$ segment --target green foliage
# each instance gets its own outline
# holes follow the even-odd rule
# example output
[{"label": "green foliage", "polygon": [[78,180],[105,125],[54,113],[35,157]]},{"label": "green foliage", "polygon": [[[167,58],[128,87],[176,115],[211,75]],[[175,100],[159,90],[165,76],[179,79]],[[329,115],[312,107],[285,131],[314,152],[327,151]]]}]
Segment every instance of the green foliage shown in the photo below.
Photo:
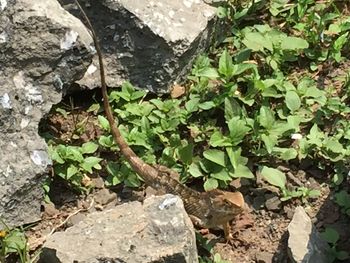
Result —
[{"label": "green foliage", "polygon": [[305,202],[307,198],[314,198],[319,196],[321,191],[313,189],[310,189],[306,187],[298,187],[297,189],[293,190],[289,190],[286,186],[287,181],[286,177],[284,173],[276,169],[263,166],[260,170],[261,176],[269,183],[281,189],[282,195],[281,200],[286,201],[292,198],[301,198],[303,202]]},{"label": "green foliage", "polygon": [[335,194],[335,201],[341,208],[343,213],[348,214],[346,215],[350,216],[350,194],[348,193],[344,190],[342,190]]},{"label": "green foliage", "polygon": [[19,262],[24,263],[30,263],[34,261],[38,254],[36,254],[31,258],[29,254],[29,249],[27,246],[27,239],[25,235],[24,230],[20,228],[12,228],[8,227],[4,221],[0,217],[0,262],[5,262],[8,255],[12,254],[16,254],[19,258]]},{"label": "green foliage", "polygon": [[[91,155],[97,152],[99,146],[95,143],[91,142],[87,142],[80,146],[67,146],[60,144],[56,146],[50,145],[49,148],[49,153],[54,163],[53,169],[54,167],[55,174],[59,176],[68,182],[76,189],[80,191],[86,191],[88,187],[83,180],[88,174],[92,174],[94,170],[99,170],[102,168],[100,164],[102,159],[98,157]],[[48,184],[44,184],[46,188],[49,187]]]},{"label": "green foliage", "polygon": [[345,251],[339,250],[337,250],[337,243],[339,239],[339,233],[334,229],[329,227],[328,226],[322,234],[321,232],[321,237],[331,245],[330,249],[328,252],[328,258],[329,262],[333,262],[337,259],[340,260],[344,260],[349,259],[349,253]]},{"label": "green foliage", "polygon": [[[302,187],[289,190],[284,173],[272,168],[277,164],[311,159],[318,168],[333,167],[335,172],[333,182],[337,187],[346,177],[350,154],[349,93],[349,76],[337,80],[343,90],[338,87],[322,87],[315,79],[314,71],[327,65],[337,66],[349,49],[348,35],[350,28],[350,20],[342,14],[331,1],[321,2],[312,0],[300,1],[275,0],[271,1],[256,0],[252,1],[221,1],[218,5],[218,16],[224,20],[227,35],[209,55],[203,54],[197,58],[188,77],[188,93],[180,99],[146,97],[146,91],[136,89],[128,82],[124,83],[120,90],[112,90],[108,96],[119,122],[119,127],[123,136],[141,158],[151,164],[157,162],[180,172],[182,182],[192,179],[201,180],[205,190],[224,188],[235,178],[255,179],[254,170],[259,165],[265,181],[280,188],[282,201],[297,197],[304,199],[319,196],[318,191]],[[83,174],[101,168],[97,148],[83,154],[82,147],[58,145],[51,147],[56,173],[76,186],[81,184]],[[140,180],[121,156],[117,162],[106,161],[108,185],[126,184],[130,186],[140,186]],[[98,115],[98,121],[104,133],[98,140],[98,148],[104,150],[119,151],[110,133],[109,123],[104,116]],[[251,21],[251,14],[268,13],[269,24]],[[88,111],[98,114],[100,106],[94,103]],[[345,210],[344,202],[339,201]]]}]

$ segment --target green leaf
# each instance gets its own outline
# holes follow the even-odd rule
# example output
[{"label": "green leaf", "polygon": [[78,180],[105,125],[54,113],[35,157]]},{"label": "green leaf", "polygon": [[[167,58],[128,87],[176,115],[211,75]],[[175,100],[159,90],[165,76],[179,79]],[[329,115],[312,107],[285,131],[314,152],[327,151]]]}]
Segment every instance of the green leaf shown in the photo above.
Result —
[{"label": "green leaf", "polygon": [[333,153],[337,153],[341,154],[344,153],[344,149],[341,143],[339,143],[336,139],[332,138],[327,140],[326,141],[324,145],[326,148],[327,149],[333,152]]},{"label": "green leaf", "polygon": [[219,73],[220,73],[225,76],[226,80],[228,80],[232,77],[234,68],[233,67],[232,57],[229,54],[226,49],[225,49],[222,53],[219,60],[219,67],[218,69]]},{"label": "green leaf", "polygon": [[213,178],[223,181],[231,181],[232,179],[229,174],[225,168],[222,168],[221,170],[215,173],[211,173],[210,175],[212,179]]},{"label": "green leaf", "polygon": [[100,125],[104,130],[109,132],[110,130],[110,128],[108,120],[103,116],[99,115],[98,118],[99,123]]},{"label": "green leaf", "polygon": [[192,98],[185,103],[185,107],[188,112],[193,112],[198,110],[198,106],[200,101],[200,98],[199,97],[195,97],[193,98]]},{"label": "green leaf", "polygon": [[284,148],[274,147],[273,149],[273,153],[277,152],[279,155],[279,156],[281,159],[286,161],[294,159],[297,157],[298,153],[295,149],[291,148]]},{"label": "green leaf", "polygon": [[347,209],[348,208],[350,208],[350,194],[349,194],[344,190],[341,191],[335,194],[335,201],[338,205]]},{"label": "green leaf", "polygon": [[82,162],[84,159],[83,154],[82,156],[81,149],[79,147],[73,146],[69,146],[65,149],[67,149],[65,158],[75,161]]},{"label": "green leaf", "polygon": [[274,114],[272,110],[268,107],[266,106],[262,106],[260,109],[259,118],[259,122],[261,126],[269,130],[273,125],[275,121]]},{"label": "green leaf", "polygon": [[246,47],[253,50],[254,51],[264,51],[264,48],[269,49],[267,50],[273,51],[273,47],[272,43],[270,39],[264,36],[259,32],[250,32],[246,34],[245,37],[242,42]]},{"label": "green leaf", "polygon": [[232,98],[225,97],[224,106],[225,104],[225,119],[228,121],[234,117],[236,116],[240,116],[241,114],[242,109],[240,105],[239,104],[236,99]]},{"label": "green leaf", "polygon": [[238,169],[236,168],[240,165],[244,165],[243,166],[247,164],[248,160],[246,157],[242,157],[241,154],[242,150],[241,148],[237,148],[227,147],[226,150],[227,153],[229,158],[230,162],[234,169]]},{"label": "green leaf", "polygon": [[248,60],[251,54],[252,49],[245,48],[247,49],[243,49],[239,51],[238,52],[235,56],[235,58],[234,56],[236,62],[238,63],[242,63],[244,61]]},{"label": "green leaf", "polygon": [[216,106],[214,102],[212,101],[208,101],[198,104],[198,107],[203,110],[208,110],[214,108]]},{"label": "green leaf", "polygon": [[273,148],[277,143],[278,141],[276,136],[272,135],[269,135],[263,134],[262,133],[261,138],[265,145],[266,149],[268,153],[272,153]]},{"label": "green leaf", "polygon": [[93,104],[88,108],[87,112],[94,112],[96,114],[99,110],[100,108],[100,104],[99,103],[95,103]]},{"label": "green leaf", "polygon": [[109,148],[113,146],[114,146],[114,140],[112,136],[113,135],[108,135],[110,136],[102,136],[100,137],[98,142],[99,142],[100,145],[104,147]]},{"label": "green leaf", "polygon": [[272,185],[279,187],[280,189],[284,189],[285,187],[286,181],[286,177],[284,173],[276,169],[263,166],[260,172],[262,176],[266,181]]},{"label": "green leaf", "polygon": [[199,167],[198,164],[194,163],[193,163],[189,166],[188,171],[190,174],[192,176],[196,178],[201,177],[203,176],[202,172],[201,172]]},{"label": "green leaf", "polygon": [[251,171],[247,166],[239,164],[237,167],[236,169],[235,167],[234,173],[231,173],[231,176],[235,178],[246,178],[251,179],[255,178],[254,174]]},{"label": "green leaf", "polygon": [[99,164],[100,161],[102,161],[102,158],[94,157],[95,156],[91,156],[86,158],[85,158],[83,163],[79,165],[83,168],[83,169],[91,174],[92,172],[92,168],[99,169],[97,170],[101,169],[101,166]]},{"label": "green leaf", "polygon": [[69,180],[72,176],[78,173],[78,168],[72,164],[67,168],[66,178],[65,179]]},{"label": "green leaf", "polygon": [[210,79],[215,79],[219,78],[219,75],[216,69],[214,68],[204,68],[199,70],[198,70],[196,74],[199,77],[206,77]]},{"label": "green leaf", "polygon": [[287,91],[285,99],[286,104],[289,109],[293,112],[299,109],[301,105],[301,101],[298,95],[295,91]]},{"label": "green leaf", "polygon": [[186,164],[188,165],[192,162],[193,154],[193,148],[194,148],[193,144],[189,144],[185,146],[180,148],[178,151],[179,156],[181,161]]},{"label": "green leaf", "polygon": [[232,146],[232,144],[230,138],[224,136],[221,132],[217,131],[215,131],[212,135],[210,139],[209,144],[214,147],[221,147],[228,146]]},{"label": "green leaf", "polygon": [[63,164],[65,163],[64,159],[62,159],[58,151],[57,152],[57,147],[52,147],[54,146],[49,145],[48,150],[48,152],[50,156],[53,161],[59,163],[59,164]]},{"label": "green leaf", "polygon": [[335,229],[328,227],[327,227],[324,232],[320,234],[323,239],[329,243],[335,245],[339,239],[339,235],[337,231]]},{"label": "green leaf", "polygon": [[296,37],[284,37],[281,44],[281,49],[286,50],[296,50],[305,49],[309,47],[309,45],[307,41],[303,39]]},{"label": "green leaf", "polygon": [[207,191],[208,191],[218,188],[218,181],[214,178],[210,178],[206,180],[204,184],[204,190]]},{"label": "green leaf", "polygon": [[98,148],[98,144],[91,142],[88,142],[84,143],[81,147],[82,153],[85,154],[91,154],[95,152]]},{"label": "green leaf", "polygon": [[228,126],[230,133],[230,137],[234,145],[237,145],[242,142],[243,139],[251,129],[251,128],[247,126],[245,121],[240,119],[240,117],[234,117],[228,122]]},{"label": "green leaf", "polygon": [[225,153],[223,151],[214,149],[210,149],[203,152],[203,155],[206,159],[211,161],[219,165],[224,167],[226,166],[225,161]]}]

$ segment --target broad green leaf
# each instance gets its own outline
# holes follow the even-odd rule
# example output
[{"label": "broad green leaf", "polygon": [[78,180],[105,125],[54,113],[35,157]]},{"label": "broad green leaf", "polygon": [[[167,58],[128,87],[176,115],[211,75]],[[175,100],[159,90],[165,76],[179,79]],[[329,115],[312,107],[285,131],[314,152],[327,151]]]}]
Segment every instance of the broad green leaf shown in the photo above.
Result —
[{"label": "broad green leaf", "polygon": [[57,152],[57,147],[52,147],[54,146],[49,145],[48,150],[48,152],[50,156],[53,161],[59,163],[59,164],[63,164],[65,163],[64,159],[62,159],[58,151]]},{"label": "broad green leaf", "polygon": [[213,147],[217,147],[232,146],[232,144],[230,138],[224,136],[221,132],[217,131],[215,131],[212,135],[210,139],[209,144]]},{"label": "broad green leaf", "polygon": [[194,148],[193,144],[189,144],[185,146],[180,148],[178,151],[179,156],[181,161],[186,164],[188,165],[192,162],[193,152],[193,148]]},{"label": "broad green leaf", "polygon": [[239,164],[236,168],[235,167],[234,173],[231,173],[232,177],[237,178],[245,178],[252,179],[256,177],[254,175],[247,166]]},{"label": "broad green leaf", "polygon": [[262,176],[266,181],[272,185],[279,187],[280,189],[284,189],[286,184],[286,177],[284,173],[276,169],[263,166],[260,172]]},{"label": "broad green leaf", "polygon": [[66,156],[64,156],[68,159],[75,161],[81,162],[85,159],[84,158],[80,150],[80,148],[73,146],[69,146],[67,147]]},{"label": "broad green leaf", "polygon": [[326,141],[324,145],[326,148],[327,149],[333,152],[333,153],[337,153],[341,154],[344,153],[344,149],[341,143],[339,143],[339,141],[333,138],[331,138]]},{"label": "broad green leaf", "polygon": [[259,121],[260,125],[268,130],[271,128],[275,121],[274,114],[272,110],[268,107],[267,106],[263,106],[260,108]]},{"label": "broad green leaf", "polygon": [[203,176],[202,172],[201,172],[199,167],[198,164],[194,163],[193,163],[189,166],[188,171],[191,175],[191,176],[196,178],[201,177]]},{"label": "broad green leaf", "polygon": [[328,226],[322,234],[321,232],[321,237],[326,241],[331,244],[335,245],[339,239],[339,235],[337,231],[334,229],[329,227]]},{"label": "broad green leaf", "polygon": [[223,181],[231,181],[232,179],[229,174],[225,168],[222,168],[221,170],[215,173],[211,173],[210,175],[212,179],[213,178]]},{"label": "broad green leaf", "polygon": [[346,208],[350,208],[350,194],[348,194],[345,190],[341,190],[341,191],[335,194],[335,201],[338,205]]},{"label": "broad green leaf", "polygon": [[242,142],[243,139],[248,133],[251,129],[251,128],[247,126],[245,121],[240,119],[239,117],[234,117],[228,122],[228,126],[230,133],[230,137],[232,141],[233,145],[237,145]]},{"label": "broad green leaf", "polygon": [[243,49],[239,51],[238,52],[235,56],[234,58],[237,63],[242,63],[244,61],[248,60],[251,54],[252,49],[245,48],[247,49]]},{"label": "broad green leaf", "polygon": [[119,164],[115,162],[110,162],[110,160],[107,164],[106,168],[108,173],[111,175],[116,177],[120,175],[120,166]]},{"label": "broad green leaf", "polygon": [[91,142],[88,142],[84,143],[81,147],[82,153],[85,154],[91,154],[95,152],[98,148],[98,144]]},{"label": "broad green leaf", "polygon": [[309,45],[307,41],[303,39],[296,37],[287,37],[283,39],[281,45],[281,49],[286,50],[296,50],[305,49],[309,47]]},{"label": "broad green leaf", "polygon": [[99,123],[100,125],[104,130],[109,132],[110,130],[110,128],[108,120],[103,116],[99,115],[98,118]]},{"label": "broad green leaf", "polygon": [[307,135],[308,140],[309,139],[308,143],[310,144],[314,144],[319,147],[323,146],[322,145],[322,142],[325,137],[325,134],[318,128],[317,124],[314,124],[312,128],[310,130],[309,135]]},{"label": "broad green leaf", "polygon": [[234,69],[233,66],[232,58],[225,48],[225,50],[222,53],[219,60],[219,67],[218,69],[219,73],[220,73],[225,76],[226,80],[228,80],[232,77]]},{"label": "broad green leaf", "polygon": [[241,154],[242,150],[239,146],[239,148],[228,147],[227,146],[226,151],[227,152],[230,162],[234,169],[238,169],[236,168],[240,165],[246,165],[248,161],[249,160],[245,157],[242,157]]},{"label": "broad green leaf", "polygon": [[142,184],[141,183],[136,173],[133,172],[129,173],[129,174],[127,178],[124,182],[126,186],[133,187],[138,187]]},{"label": "broad green leaf", "polygon": [[219,78],[219,75],[216,69],[214,68],[204,68],[202,69],[198,71],[197,71],[196,75],[199,77],[206,77],[210,79],[215,79]]},{"label": "broad green leaf", "polygon": [[225,97],[224,106],[225,104],[225,119],[228,121],[234,117],[236,116],[240,116],[242,111],[241,107],[237,101],[236,99],[232,98]]},{"label": "broad green leaf", "polygon": [[273,46],[271,41],[269,38],[265,37],[259,32],[250,32],[246,34],[242,42],[246,47],[253,50],[254,51],[264,51],[264,48],[269,49],[267,50],[273,51]]},{"label": "broad green leaf", "polygon": [[255,64],[247,63],[243,63],[235,65],[235,69],[233,73],[234,77],[235,76],[239,75],[246,71],[250,69],[254,69],[255,71],[257,70],[257,66]]},{"label": "broad green leaf", "polygon": [[285,101],[288,108],[293,112],[299,109],[301,105],[301,101],[298,95],[295,91],[288,91],[286,94]]},{"label": "broad green leaf", "polygon": [[204,190],[207,191],[208,191],[218,188],[218,181],[214,178],[210,178],[206,180],[204,184]]},{"label": "broad green leaf", "polygon": [[66,178],[67,180],[71,178],[71,177],[77,173],[78,173],[78,168],[72,164],[67,168]]},{"label": "broad green leaf", "polygon": [[278,155],[281,159],[286,161],[294,159],[297,157],[298,153],[295,149],[291,148],[286,148],[274,147],[273,149],[273,153],[274,155]]},{"label": "broad green leaf", "polygon": [[101,146],[108,148],[112,147],[114,145],[114,141],[112,135],[108,135],[110,136],[102,136],[98,139],[100,140],[98,141]]},{"label": "broad green leaf", "polygon": [[266,147],[266,149],[268,153],[272,153],[273,147],[277,144],[278,140],[277,142],[277,137],[273,135],[269,135],[263,134],[262,133],[261,138],[264,143]]},{"label": "broad green leaf", "polygon": [[193,112],[198,110],[198,106],[200,101],[200,98],[199,97],[195,97],[191,99],[185,103],[185,107],[188,112]]},{"label": "broad green leaf", "polygon": [[97,170],[101,169],[101,166],[99,164],[100,161],[102,161],[102,158],[94,157],[95,156],[91,156],[86,158],[85,158],[83,163],[80,164],[80,165],[83,169],[91,174],[92,172],[92,168],[99,169]]},{"label": "broad green leaf", "polygon": [[212,101],[208,101],[198,104],[198,107],[203,110],[208,110],[214,108],[216,106],[214,102]]},{"label": "broad green leaf", "polygon": [[225,161],[225,153],[223,151],[214,149],[210,149],[203,152],[203,156],[208,160],[217,164],[224,167],[226,166]]}]

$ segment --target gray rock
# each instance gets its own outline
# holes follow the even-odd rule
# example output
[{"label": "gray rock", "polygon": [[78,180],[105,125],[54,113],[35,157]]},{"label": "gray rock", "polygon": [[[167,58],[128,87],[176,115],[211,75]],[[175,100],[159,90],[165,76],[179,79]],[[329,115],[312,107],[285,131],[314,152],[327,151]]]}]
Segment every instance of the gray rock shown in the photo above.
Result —
[{"label": "gray rock", "polygon": [[266,200],[265,205],[267,210],[272,211],[280,211],[282,206],[282,204],[280,198],[277,196],[272,195],[268,194],[265,195]]},{"label": "gray rock", "polygon": [[0,1],[0,161],[0,217],[10,225],[18,225],[35,221],[40,218],[40,205],[42,198],[42,181],[47,167],[51,162],[48,156],[46,143],[38,134],[38,126],[41,119],[50,109],[52,105],[60,101],[67,85],[83,75],[92,58],[90,46],[92,40],[83,24],[77,19],[64,10],[55,0],[19,0],[15,1]]},{"label": "gray rock", "polygon": [[[175,82],[179,82],[185,78],[191,67],[193,60],[209,46],[216,20],[215,9],[199,0],[174,1],[170,0],[155,1],[141,0],[89,0],[84,2],[87,13],[99,37],[105,57],[107,72],[107,84],[111,87],[120,86],[123,81],[128,80],[134,85],[154,92],[165,93]],[[92,88],[100,86],[97,56],[88,69],[84,78],[77,83]],[[75,15],[82,17],[70,0],[60,0],[64,7]]]},{"label": "gray rock", "polygon": [[315,227],[312,223],[310,219],[302,207],[297,207],[293,218],[288,227],[289,236],[288,243],[288,251],[291,258],[293,262],[302,263],[325,263],[329,262],[327,258],[327,251],[329,251],[329,247],[327,243],[321,238]]},{"label": "gray rock", "polygon": [[105,205],[117,199],[117,194],[113,192],[108,189],[100,189],[94,194],[94,198],[96,203],[101,205]]},{"label": "gray rock", "polygon": [[179,197],[171,195],[152,197],[145,200],[143,205],[139,202],[134,202],[128,203],[118,206],[113,209],[90,214],[82,221],[63,232],[57,232],[50,237],[45,244],[41,256],[41,262],[78,262],[90,263],[101,262],[128,262],[132,263],[163,262],[198,262],[194,230],[191,222],[184,209],[182,201]]}]

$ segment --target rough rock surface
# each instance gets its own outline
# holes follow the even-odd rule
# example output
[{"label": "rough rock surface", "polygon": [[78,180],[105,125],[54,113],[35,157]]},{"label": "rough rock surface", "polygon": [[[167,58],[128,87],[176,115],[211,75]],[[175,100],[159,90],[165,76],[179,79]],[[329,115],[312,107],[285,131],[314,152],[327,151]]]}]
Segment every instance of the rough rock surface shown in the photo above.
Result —
[{"label": "rough rock surface", "polygon": [[53,104],[59,102],[66,85],[81,77],[91,61],[92,56],[90,46],[92,42],[87,30],[81,22],[62,8],[56,0],[2,0],[0,4],[0,160],[0,217],[4,219],[7,224],[16,225],[32,222],[40,217],[40,205],[42,198],[42,189],[41,182],[47,166],[50,162],[46,150],[46,145],[44,141],[38,134],[38,126],[41,119],[50,109]]},{"label": "rough rock surface", "polygon": [[91,213],[82,221],[63,232],[57,232],[50,237],[44,245],[40,262],[60,262],[64,263],[79,262],[89,263],[102,262],[121,262],[130,263],[165,262],[186,262],[193,263],[198,262],[194,230],[191,222],[184,209],[182,201],[179,197],[171,195],[163,195],[165,196],[152,197],[145,200],[143,205],[139,202],[134,202],[128,203],[115,207],[114,209]]},{"label": "rough rock surface", "polygon": [[289,253],[293,262],[302,263],[325,263],[329,262],[327,258],[327,252],[329,248],[328,244],[321,238],[315,227],[312,223],[310,219],[302,207],[297,207],[294,214],[293,218],[288,227],[289,237],[288,241],[288,245]]},{"label": "rough rock surface", "polygon": [[[149,1],[145,0],[95,0],[93,1],[85,1],[85,9],[99,37],[103,50],[107,67],[107,85],[113,87],[119,86],[124,80],[128,80],[134,85],[154,92],[165,93],[176,82],[180,82],[186,75],[190,69],[191,64],[198,54],[208,47],[215,23],[215,9],[199,0],[186,0],[182,1],[164,0]],[[92,88],[99,86],[98,65],[96,57],[89,67],[85,76],[79,83],[88,87]],[[70,0],[60,0],[65,8],[77,16],[82,17]]]}]

